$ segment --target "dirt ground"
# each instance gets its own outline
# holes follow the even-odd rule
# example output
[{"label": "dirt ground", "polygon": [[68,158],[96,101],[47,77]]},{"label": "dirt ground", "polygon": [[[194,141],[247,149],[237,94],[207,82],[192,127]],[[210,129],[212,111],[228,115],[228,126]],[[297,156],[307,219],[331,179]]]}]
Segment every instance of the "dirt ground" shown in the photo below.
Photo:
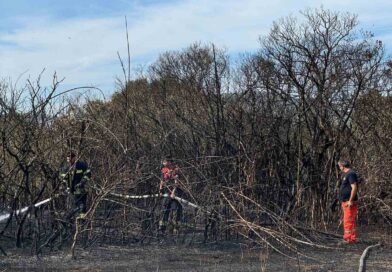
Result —
[{"label": "dirt ground", "polygon": [[359,261],[364,249],[369,246],[381,241],[384,245],[370,252],[366,265],[368,271],[392,271],[392,236],[387,234],[380,235],[375,232],[367,232],[359,243],[352,245],[337,246],[336,241],[331,242],[327,245],[334,248],[324,249],[309,247],[298,248],[305,256],[291,252],[286,252],[293,258],[289,258],[262,246],[246,244],[246,241],[224,241],[217,243],[202,243],[194,242],[190,244],[175,242],[174,237],[167,237],[163,242],[153,241],[146,245],[142,245],[135,243],[120,246],[110,245],[96,245],[84,250],[78,246],[76,253],[76,259],[72,259],[69,254],[69,246],[61,251],[44,252],[40,257],[32,256],[30,251],[1,246],[7,251],[7,256],[0,256],[0,272],[11,271],[218,271],[228,272],[233,271],[348,271],[358,271]]},{"label": "dirt ground", "polygon": [[[47,253],[38,258],[20,250],[14,250],[8,251],[8,256],[0,258],[0,271],[226,271],[353,271],[357,271],[360,257],[363,251],[369,245],[364,243],[336,248],[332,250],[308,248],[301,249],[308,257],[298,256],[291,259],[274,252],[269,252],[265,249],[259,248],[250,248],[240,243],[225,243],[215,244],[195,244],[190,246],[171,244],[161,244],[118,246],[96,246],[87,250],[78,249],[76,260],[71,259],[67,251]],[[367,271],[392,271],[392,248],[385,246],[370,252],[367,263]]]}]

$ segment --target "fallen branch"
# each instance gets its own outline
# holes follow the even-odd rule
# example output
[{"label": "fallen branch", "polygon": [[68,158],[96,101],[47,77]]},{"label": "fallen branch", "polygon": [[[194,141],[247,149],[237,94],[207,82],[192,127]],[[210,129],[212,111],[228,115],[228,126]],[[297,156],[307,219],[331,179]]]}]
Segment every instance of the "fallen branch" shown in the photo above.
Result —
[{"label": "fallen branch", "polygon": [[370,250],[373,248],[381,246],[381,244],[380,242],[374,245],[368,246],[364,251],[361,256],[360,261],[358,272],[365,272],[366,270],[366,259]]}]

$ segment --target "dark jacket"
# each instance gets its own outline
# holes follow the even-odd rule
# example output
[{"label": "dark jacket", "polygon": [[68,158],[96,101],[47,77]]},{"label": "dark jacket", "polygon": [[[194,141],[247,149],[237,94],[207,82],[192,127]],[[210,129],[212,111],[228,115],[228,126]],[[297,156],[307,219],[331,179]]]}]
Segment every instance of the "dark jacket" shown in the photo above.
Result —
[{"label": "dark jacket", "polygon": [[90,179],[91,177],[91,172],[89,168],[87,163],[82,161],[76,161],[75,164],[70,167],[69,165],[64,165],[66,166],[62,167],[60,175],[63,181],[69,189],[72,194],[86,194],[85,185]]}]

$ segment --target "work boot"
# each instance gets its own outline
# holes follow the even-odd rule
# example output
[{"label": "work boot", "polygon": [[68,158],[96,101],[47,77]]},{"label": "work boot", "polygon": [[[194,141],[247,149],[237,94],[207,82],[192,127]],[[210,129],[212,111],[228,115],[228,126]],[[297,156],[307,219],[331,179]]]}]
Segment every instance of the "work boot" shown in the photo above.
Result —
[{"label": "work boot", "polygon": [[336,244],[339,246],[344,247],[346,246],[355,244],[355,241],[351,241],[345,240],[344,239],[340,241]]},{"label": "work boot", "polygon": [[166,230],[166,225],[162,224],[161,225],[161,221],[158,228],[158,237],[160,237],[165,236]]},{"label": "work boot", "polygon": [[174,235],[178,235],[179,234],[180,226],[179,222],[175,222],[173,226],[173,233]]},{"label": "work boot", "polygon": [[81,220],[86,218],[86,213],[80,213],[77,218]]},{"label": "work boot", "polygon": [[157,233],[157,240],[158,244],[163,244],[165,240],[166,234],[165,230],[163,229],[159,229]]}]

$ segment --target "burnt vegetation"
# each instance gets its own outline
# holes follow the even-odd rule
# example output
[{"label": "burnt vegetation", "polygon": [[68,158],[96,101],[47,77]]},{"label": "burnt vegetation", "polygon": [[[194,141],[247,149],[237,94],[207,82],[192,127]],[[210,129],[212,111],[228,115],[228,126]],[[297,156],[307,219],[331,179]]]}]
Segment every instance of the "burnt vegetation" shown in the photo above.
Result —
[{"label": "burnt vegetation", "polygon": [[[287,254],[297,252],[300,245],[324,247],[335,231],[339,215],[337,202],[338,170],[335,164],[340,157],[349,158],[362,177],[360,192],[360,222],[364,225],[380,223],[390,232],[392,221],[392,140],[392,101],[391,96],[392,62],[385,54],[382,42],[374,39],[371,33],[359,30],[356,16],[320,9],[303,11],[299,19],[288,17],[274,23],[268,35],[261,38],[259,52],[252,54],[244,54],[236,64],[231,63],[227,52],[213,45],[194,44],[183,50],[164,53],[141,75],[132,80],[123,61],[124,79],[118,80],[118,90],[106,101],[82,93],[77,97],[74,90],[60,92],[61,81],[54,75],[52,88],[42,88],[39,79],[18,90],[4,80],[0,85],[0,199],[2,214],[7,213],[11,215],[0,223],[0,249],[6,254],[8,245],[29,248],[36,254],[66,246],[74,250],[75,246],[91,246],[108,243],[150,243],[155,241],[161,207],[158,198],[126,199],[120,195],[158,194],[160,160],[167,156],[173,157],[180,170],[179,180],[186,200],[198,205],[198,210],[185,204],[184,224],[177,239],[184,242],[217,241],[243,238]],[[89,196],[87,218],[82,224],[67,214],[68,196],[61,191],[58,170],[66,152],[72,147],[92,168],[92,180],[88,186]],[[39,208],[33,205],[48,198],[53,199]],[[14,212],[28,206],[26,212]]]}]

